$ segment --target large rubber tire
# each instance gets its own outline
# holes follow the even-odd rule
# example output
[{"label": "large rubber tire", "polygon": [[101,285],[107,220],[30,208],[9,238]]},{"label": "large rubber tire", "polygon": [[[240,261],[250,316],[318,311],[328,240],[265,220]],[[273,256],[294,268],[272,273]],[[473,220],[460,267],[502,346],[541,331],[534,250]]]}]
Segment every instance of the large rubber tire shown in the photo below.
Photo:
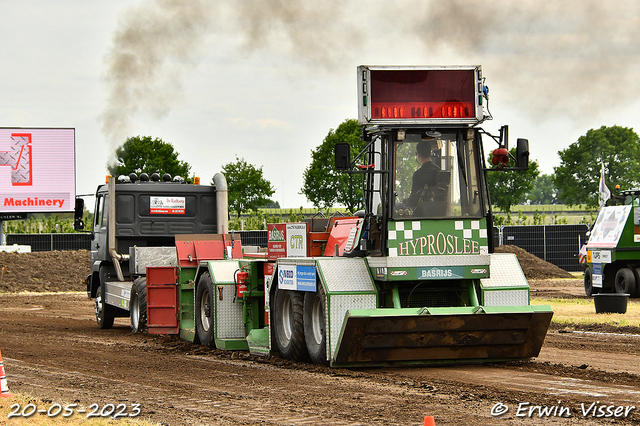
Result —
[{"label": "large rubber tire", "polygon": [[98,286],[96,294],[95,305],[95,314],[99,329],[107,329],[112,328],[114,321],[115,316],[113,307],[104,303],[104,295],[102,286]]},{"label": "large rubber tire", "polygon": [[199,340],[202,345],[215,348],[215,312],[214,305],[215,289],[211,278],[209,272],[205,272],[201,276],[198,282],[196,293],[195,320],[196,318],[196,333]]},{"label": "large rubber tire", "polygon": [[598,288],[594,288],[593,286],[593,282],[591,268],[587,267],[584,272],[584,284],[585,292],[586,296],[590,297],[595,294],[599,294],[598,293],[600,289]]},{"label": "large rubber tire", "polygon": [[134,282],[131,290],[129,310],[130,309],[131,328],[133,333],[137,333],[146,331],[147,325],[147,298],[146,277],[139,277]]},{"label": "large rubber tire", "polygon": [[634,273],[636,280],[636,290],[635,294],[634,294],[629,297],[633,297],[637,298],[640,297],[640,268],[636,268],[634,269]]},{"label": "large rubber tire", "polygon": [[615,287],[616,293],[634,295],[636,291],[636,282],[634,274],[632,270],[628,268],[622,268],[616,273],[615,280]]},{"label": "large rubber tire", "polygon": [[304,361],[308,360],[308,353],[306,347],[304,335],[303,314],[304,301],[301,292],[276,289],[274,300],[274,306],[275,310],[272,314],[276,344],[280,353],[283,358],[299,361]]},{"label": "large rubber tire", "polygon": [[304,331],[306,347],[312,362],[321,365],[328,365],[326,349],[325,309],[326,303],[326,298],[323,290],[319,284],[317,292],[306,292],[304,298]]}]

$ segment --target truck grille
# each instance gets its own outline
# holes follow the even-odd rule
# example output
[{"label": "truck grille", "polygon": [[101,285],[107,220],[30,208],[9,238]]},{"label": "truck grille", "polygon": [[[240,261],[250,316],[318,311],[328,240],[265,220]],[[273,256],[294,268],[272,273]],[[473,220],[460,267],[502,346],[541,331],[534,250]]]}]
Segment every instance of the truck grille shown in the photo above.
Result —
[{"label": "truck grille", "polygon": [[[401,307],[406,308],[433,307],[453,307],[470,306],[469,290],[464,286],[457,285],[453,286],[449,285],[445,286],[440,285],[436,287],[430,286],[426,283],[416,283],[412,286],[407,286],[400,289],[400,295]],[[423,284],[416,287],[414,286],[417,284]]]}]

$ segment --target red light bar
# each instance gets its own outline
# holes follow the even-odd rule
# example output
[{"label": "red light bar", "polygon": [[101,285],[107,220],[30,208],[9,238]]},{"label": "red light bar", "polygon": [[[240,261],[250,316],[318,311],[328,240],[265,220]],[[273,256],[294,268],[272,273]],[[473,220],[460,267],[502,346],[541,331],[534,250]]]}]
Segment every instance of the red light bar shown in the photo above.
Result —
[{"label": "red light bar", "polygon": [[364,124],[368,122],[457,122],[472,123],[479,119],[477,115],[482,113],[481,103],[480,80],[481,76],[479,67],[459,68],[461,67],[427,69],[405,68],[380,68],[359,67],[361,83],[360,123]]}]

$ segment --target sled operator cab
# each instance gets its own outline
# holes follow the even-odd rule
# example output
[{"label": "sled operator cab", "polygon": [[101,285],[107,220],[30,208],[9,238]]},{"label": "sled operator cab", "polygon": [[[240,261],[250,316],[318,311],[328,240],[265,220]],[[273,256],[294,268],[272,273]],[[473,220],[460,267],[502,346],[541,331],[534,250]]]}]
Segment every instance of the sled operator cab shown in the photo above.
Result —
[{"label": "sled operator cab", "polygon": [[518,138],[516,158],[511,159],[515,166],[509,168],[508,127],[503,125],[498,136],[492,136],[478,126],[491,116],[485,116],[483,106],[488,100],[488,89],[483,83],[481,66],[455,67],[376,67],[360,66],[358,70],[359,104],[359,122],[362,126],[366,147],[352,162],[350,146],[340,143],[336,148],[336,168],[348,173],[364,174],[365,221],[370,223],[363,246],[371,255],[394,256],[405,252],[402,247],[396,247],[389,237],[398,234],[383,231],[394,231],[394,222],[430,222],[437,226],[462,220],[473,221],[473,226],[478,228],[481,241],[457,241],[445,233],[440,242],[428,240],[415,254],[455,254],[461,251],[486,254],[492,251],[491,207],[485,172],[496,170],[487,168],[484,160],[483,135],[490,137],[499,145],[493,152],[493,162],[501,171],[524,170],[528,168],[528,140]]}]

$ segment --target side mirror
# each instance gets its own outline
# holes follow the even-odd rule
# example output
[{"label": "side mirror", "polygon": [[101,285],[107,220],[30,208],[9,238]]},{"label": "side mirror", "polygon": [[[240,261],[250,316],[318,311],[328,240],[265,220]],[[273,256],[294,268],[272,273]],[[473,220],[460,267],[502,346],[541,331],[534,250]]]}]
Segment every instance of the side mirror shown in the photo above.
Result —
[{"label": "side mirror", "polygon": [[351,167],[351,146],[347,143],[339,143],[335,145],[335,166],[336,170],[349,170]]},{"label": "side mirror", "polygon": [[74,229],[77,231],[82,231],[84,228],[84,223],[82,219],[84,214],[84,200],[81,198],[76,198],[75,202],[74,215]]},{"label": "side mirror", "polygon": [[529,144],[527,139],[517,138],[517,149],[516,153],[517,157],[516,159],[518,168],[526,171],[529,167]]}]

